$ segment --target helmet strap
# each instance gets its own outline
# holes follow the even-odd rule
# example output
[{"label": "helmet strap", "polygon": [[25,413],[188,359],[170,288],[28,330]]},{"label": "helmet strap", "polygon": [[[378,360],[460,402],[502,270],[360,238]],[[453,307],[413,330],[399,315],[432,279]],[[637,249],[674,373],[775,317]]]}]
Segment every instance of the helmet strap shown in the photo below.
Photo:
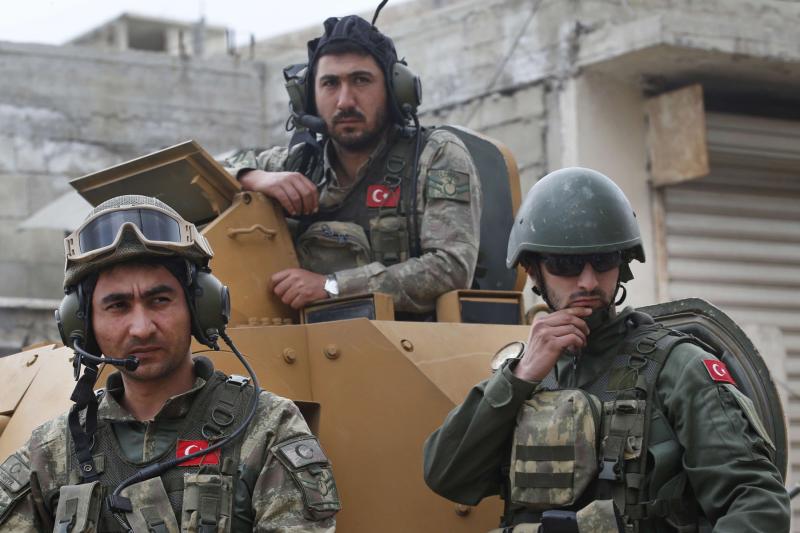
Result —
[{"label": "helmet strap", "polygon": [[621,305],[625,300],[627,296],[627,292],[626,288],[622,283],[618,281],[616,290],[615,291],[615,298],[620,289],[622,290],[622,294],[614,301],[614,305],[617,306]]},{"label": "helmet strap", "polygon": [[534,284],[532,289],[535,294],[539,295],[551,311],[556,311],[556,309],[549,298],[547,289],[540,269],[538,255],[533,257],[531,263],[531,269],[533,272]]}]

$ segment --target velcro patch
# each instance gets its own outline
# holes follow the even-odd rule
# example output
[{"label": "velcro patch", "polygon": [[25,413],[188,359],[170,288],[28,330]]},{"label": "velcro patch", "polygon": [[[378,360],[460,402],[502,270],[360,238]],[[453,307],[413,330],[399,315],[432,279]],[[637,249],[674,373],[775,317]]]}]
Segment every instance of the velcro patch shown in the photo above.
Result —
[{"label": "velcro patch", "polygon": [[725,364],[719,360],[713,359],[705,360],[703,362],[712,380],[716,382],[726,382],[735,385],[736,384]]},{"label": "velcro patch", "polygon": [[471,199],[470,188],[470,179],[467,173],[447,169],[445,170],[429,170],[427,177],[427,183],[426,187],[428,200],[436,198],[465,202],[469,203]]},{"label": "velcro patch", "polygon": [[322,450],[316,438],[312,437],[309,437],[277,445],[278,451],[286,461],[295,469],[300,469],[310,464],[319,463],[328,463],[328,459]]},{"label": "velcro patch", "polygon": [[[203,450],[207,449],[209,445],[208,441],[204,440],[177,440],[176,457],[184,457]],[[219,464],[220,458],[220,449],[216,449],[204,455],[179,463],[179,466],[194,466],[215,464]]]},{"label": "velcro patch", "polygon": [[380,207],[395,207],[398,205],[400,197],[400,187],[391,188],[384,185],[372,185],[368,187],[367,194],[366,205],[373,208]]},{"label": "velcro patch", "polygon": [[16,453],[8,457],[0,466],[0,483],[8,489],[12,493],[16,493],[23,489],[29,483],[30,477],[30,468],[21,459]]}]

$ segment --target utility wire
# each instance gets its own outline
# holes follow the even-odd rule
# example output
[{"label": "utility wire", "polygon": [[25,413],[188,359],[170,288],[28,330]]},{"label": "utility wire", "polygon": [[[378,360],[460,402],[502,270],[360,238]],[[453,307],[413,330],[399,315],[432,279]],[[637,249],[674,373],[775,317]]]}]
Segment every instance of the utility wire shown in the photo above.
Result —
[{"label": "utility wire", "polygon": [[473,108],[466,120],[464,125],[469,126],[476,113],[482,106],[485,100],[485,97],[494,86],[516,50],[527,29],[541,5],[543,0],[539,0],[533,5],[529,14],[513,42],[509,50],[504,57],[490,81],[482,93],[483,96]]}]

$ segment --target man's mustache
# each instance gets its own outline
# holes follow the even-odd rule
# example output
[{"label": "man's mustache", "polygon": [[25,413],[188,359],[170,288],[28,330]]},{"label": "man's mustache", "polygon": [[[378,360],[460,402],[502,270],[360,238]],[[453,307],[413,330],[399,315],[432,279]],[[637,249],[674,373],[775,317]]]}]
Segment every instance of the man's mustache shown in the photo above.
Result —
[{"label": "man's mustache", "polygon": [[343,120],[352,119],[365,120],[364,115],[358,111],[354,109],[350,110],[344,110],[339,112],[334,115],[333,120],[334,124],[338,122]]},{"label": "man's mustache", "polygon": [[597,288],[590,291],[579,291],[571,294],[569,300],[570,302],[581,299],[595,298],[599,299],[604,302],[608,302],[610,300],[606,294],[602,289]]}]

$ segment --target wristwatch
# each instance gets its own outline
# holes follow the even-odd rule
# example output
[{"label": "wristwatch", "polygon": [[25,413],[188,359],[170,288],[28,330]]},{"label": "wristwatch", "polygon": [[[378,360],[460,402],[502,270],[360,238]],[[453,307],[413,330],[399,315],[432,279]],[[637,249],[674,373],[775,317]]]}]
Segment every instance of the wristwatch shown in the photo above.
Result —
[{"label": "wristwatch", "polygon": [[339,293],[339,287],[335,275],[332,274],[327,276],[324,286],[324,290],[328,295],[329,298],[334,298],[338,297]]}]

